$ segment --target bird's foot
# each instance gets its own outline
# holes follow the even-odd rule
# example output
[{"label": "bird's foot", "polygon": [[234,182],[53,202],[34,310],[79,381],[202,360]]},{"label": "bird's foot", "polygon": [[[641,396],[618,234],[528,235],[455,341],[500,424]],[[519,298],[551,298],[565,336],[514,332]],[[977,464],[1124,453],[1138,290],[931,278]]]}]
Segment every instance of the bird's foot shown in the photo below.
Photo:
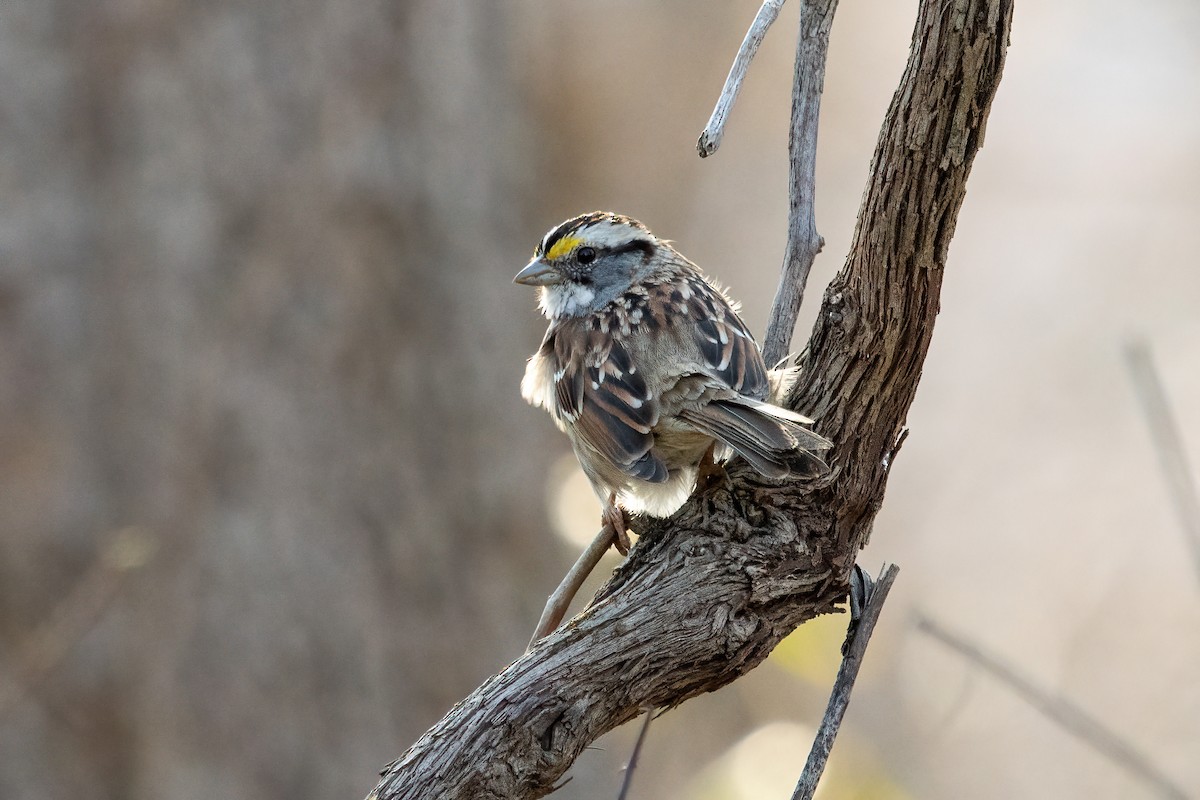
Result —
[{"label": "bird's foot", "polygon": [[627,555],[631,546],[631,542],[628,532],[628,516],[624,509],[617,504],[615,494],[611,494],[602,512],[602,526],[611,532],[611,539],[615,547],[622,556]]}]

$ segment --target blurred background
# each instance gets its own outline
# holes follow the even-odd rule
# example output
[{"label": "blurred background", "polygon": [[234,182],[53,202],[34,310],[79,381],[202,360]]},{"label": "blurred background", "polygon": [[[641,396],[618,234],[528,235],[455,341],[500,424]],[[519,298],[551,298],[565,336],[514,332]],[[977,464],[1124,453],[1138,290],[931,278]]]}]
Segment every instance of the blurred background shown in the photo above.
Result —
[{"label": "blurred background", "polygon": [[[531,292],[509,284],[546,228],[578,212],[604,207],[637,216],[730,287],[760,333],[774,292],[786,228],[786,141],[797,4],[787,6],[757,58],[718,155],[701,162],[693,147],[758,2],[586,2],[41,0],[0,9],[0,711],[0,798],[363,797],[381,769],[463,696],[522,652],[545,598],[595,528],[597,508],[550,418],[520,401],[517,383],[544,327]],[[1131,337],[1149,342],[1192,465],[1200,461],[1200,7],[1193,0],[1019,2],[1007,65],[952,247],[941,314],[903,451],[863,565],[902,565],[822,789],[824,798],[1127,798],[1160,796],[913,624],[923,613],[1097,718],[1187,796],[1200,797],[1200,584],[1122,354]],[[749,677],[665,715],[652,729],[632,796],[724,800],[789,797],[835,673],[845,617],[807,624]],[[906,57],[916,2],[843,3],[834,26],[820,137],[818,225],[825,238],[795,345],[803,344],[824,284],[844,259],[878,127]],[[625,726],[579,759],[560,798],[615,798],[636,726]]]}]

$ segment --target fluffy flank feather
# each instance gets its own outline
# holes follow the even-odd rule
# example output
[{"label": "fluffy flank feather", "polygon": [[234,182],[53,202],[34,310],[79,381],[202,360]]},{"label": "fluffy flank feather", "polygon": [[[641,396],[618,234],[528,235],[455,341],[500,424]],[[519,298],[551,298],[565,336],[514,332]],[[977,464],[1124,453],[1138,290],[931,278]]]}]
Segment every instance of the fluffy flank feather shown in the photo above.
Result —
[{"label": "fluffy flank feather", "polygon": [[768,401],[777,406],[782,407],[786,405],[788,396],[799,379],[801,370],[798,366],[778,367],[767,370],[767,378],[769,386]]},{"label": "fluffy flank feather", "polygon": [[553,360],[548,357],[540,350],[529,359],[520,387],[522,398],[536,407],[541,407],[549,410],[553,410],[555,383],[555,366]]}]

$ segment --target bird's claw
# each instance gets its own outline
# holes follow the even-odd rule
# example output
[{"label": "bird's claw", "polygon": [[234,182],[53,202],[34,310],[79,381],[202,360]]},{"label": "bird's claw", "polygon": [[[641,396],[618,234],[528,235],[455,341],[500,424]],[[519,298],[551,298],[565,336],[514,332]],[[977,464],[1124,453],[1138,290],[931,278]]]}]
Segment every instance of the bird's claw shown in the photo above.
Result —
[{"label": "bird's claw", "polygon": [[625,510],[615,503],[615,497],[610,497],[609,503],[604,508],[602,514],[602,521],[603,527],[611,531],[611,538],[614,546],[621,555],[628,555],[632,543],[628,533],[628,518]]}]

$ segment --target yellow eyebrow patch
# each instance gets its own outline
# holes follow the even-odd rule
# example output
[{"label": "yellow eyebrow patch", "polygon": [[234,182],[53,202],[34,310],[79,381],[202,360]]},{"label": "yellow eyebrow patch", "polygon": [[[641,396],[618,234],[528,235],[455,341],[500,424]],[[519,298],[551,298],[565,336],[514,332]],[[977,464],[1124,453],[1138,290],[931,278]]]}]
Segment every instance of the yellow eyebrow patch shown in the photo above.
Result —
[{"label": "yellow eyebrow patch", "polygon": [[581,238],[573,236],[567,236],[560,239],[554,243],[545,257],[550,260],[557,260],[567,255],[583,242]]}]

